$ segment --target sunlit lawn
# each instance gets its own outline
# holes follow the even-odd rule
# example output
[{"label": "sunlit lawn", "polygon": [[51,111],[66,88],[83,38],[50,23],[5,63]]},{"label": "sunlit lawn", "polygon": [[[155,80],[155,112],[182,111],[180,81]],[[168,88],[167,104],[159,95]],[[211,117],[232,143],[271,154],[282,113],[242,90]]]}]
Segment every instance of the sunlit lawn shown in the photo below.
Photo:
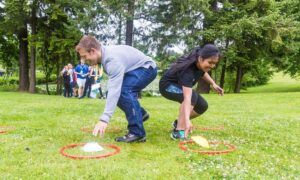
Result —
[{"label": "sunlit lawn", "polygon": [[[93,127],[104,107],[104,101],[88,99],[79,100],[74,98],[69,99],[59,96],[35,95],[25,93],[7,92],[0,92],[0,125],[14,125],[16,129],[6,134],[0,134],[0,175],[1,179],[127,179],[205,179],[209,178],[216,179],[226,178],[245,179],[279,179],[283,178],[296,179],[300,177],[300,160],[299,156],[300,146],[300,92],[258,93],[226,94],[223,98],[213,94],[204,96],[209,103],[209,109],[204,115],[193,121],[194,126],[207,127],[224,126],[224,130],[218,131],[204,131],[194,130],[193,135],[201,135],[210,140],[224,141],[236,145],[238,150],[226,155],[203,155],[179,150],[178,141],[171,140],[169,136],[171,128],[171,123],[177,116],[178,105],[161,97],[142,98],[141,103],[150,113],[151,119],[145,123],[147,134],[147,142],[139,144],[124,144],[114,142],[114,138],[125,134],[127,124],[123,113],[118,109],[115,113],[108,128],[117,130],[108,132],[104,138],[94,137],[90,134],[80,131],[80,127]],[[67,144],[85,142],[94,141],[118,145],[121,149],[121,153],[104,159],[84,160],[75,160],[67,158],[59,154],[59,149]],[[81,149],[75,149],[67,152],[82,154]],[[188,146],[193,149],[198,146]],[[219,149],[225,147],[220,145]]]}]

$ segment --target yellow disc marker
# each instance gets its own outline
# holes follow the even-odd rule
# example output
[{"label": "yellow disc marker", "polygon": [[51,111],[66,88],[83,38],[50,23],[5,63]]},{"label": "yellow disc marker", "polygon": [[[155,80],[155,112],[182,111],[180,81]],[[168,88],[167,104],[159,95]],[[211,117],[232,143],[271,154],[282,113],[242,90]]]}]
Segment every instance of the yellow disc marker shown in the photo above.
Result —
[{"label": "yellow disc marker", "polygon": [[192,136],[191,139],[197,144],[203,147],[208,148],[209,148],[209,143],[208,142],[204,137],[200,136]]}]

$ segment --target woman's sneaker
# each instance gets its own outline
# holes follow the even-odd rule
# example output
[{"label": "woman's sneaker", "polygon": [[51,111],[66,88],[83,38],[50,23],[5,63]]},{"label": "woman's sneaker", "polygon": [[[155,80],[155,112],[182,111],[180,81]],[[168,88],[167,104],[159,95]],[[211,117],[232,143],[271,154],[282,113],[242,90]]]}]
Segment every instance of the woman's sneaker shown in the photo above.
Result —
[{"label": "woman's sneaker", "polygon": [[185,130],[178,130],[174,129],[171,134],[170,136],[173,140],[177,140],[177,139],[181,140],[185,140],[184,131]]},{"label": "woman's sneaker", "polygon": [[176,120],[172,122],[172,126],[174,130],[178,127],[177,126],[178,120]]}]

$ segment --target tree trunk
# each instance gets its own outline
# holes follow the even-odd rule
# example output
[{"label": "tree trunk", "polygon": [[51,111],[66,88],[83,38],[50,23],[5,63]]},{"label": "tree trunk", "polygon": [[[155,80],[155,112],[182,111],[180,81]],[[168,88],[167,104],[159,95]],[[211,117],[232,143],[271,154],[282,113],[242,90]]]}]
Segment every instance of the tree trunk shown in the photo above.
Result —
[{"label": "tree trunk", "polygon": [[35,61],[36,51],[35,47],[31,46],[31,53],[30,68],[31,69],[30,74],[30,83],[29,92],[31,93],[35,93],[36,79],[36,72]]},{"label": "tree trunk", "polygon": [[[126,20],[127,18],[126,23],[126,42],[125,40],[126,45],[132,46],[133,44],[133,32],[134,24],[133,24],[135,8],[134,9],[135,1],[136,0],[128,0],[128,14]],[[138,97],[141,98],[142,98],[141,94],[141,90],[139,93],[138,91]],[[121,26],[121,21],[120,24]]]},{"label": "tree trunk", "polygon": [[56,85],[57,83],[56,89],[56,93],[57,95],[61,95],[62,91],[62,77],[60,76],[60,72],[62,68],[66,63],[65,59],[67,58],[61,58],[61,57],[59,58],[64,60],[61,60],[61,65],[60,64],[58,60],[56,66]]},{"label": "tree trunk", "polygon": [[133,27],[134,27],[133,23],[134,17],[134,13],[135,9],[134,8],[135,0],[129,0],[128,3],[128,14],[126,22],[126,45],[132,46],[133,42]]},{"label": "tree trunk", "polygon": [[225,80],[226,65],[226,59],[224,59],[224,64],[222,66],[221,72],[220,83],[220,87],[223,88],[224,88]]},{"label": "tree trunk", "polygon": [[214,72],[214,78],[213,79],[217,80],[218,78],[218,63],[212,71]]},{"label": "tree trunk", "polygon": [[119,21],[117,33],[118,33],[118,44],[121,44],[122,42],[122,15],[123,14],[119,13]]},{"label": "tree trunk", "polygon": [[[220,83],[220,87],[223,88],[224,88],[225,80],[226,66],[226,62],[227,64],[226,56],[224,59],[224,62],[222,66],[221,72]],[[229,45],[229,40],[226,40],[226,44],[225,49],[227,49]]]},{"label": "tree trunk", "polygon": [[50,95],[49,86],[49,82],[50,76],[47,72],[46,77],[46,83],[45,81],[46,85],[46,91],[48,95]]},{"label": "tree trunk", "polygon": [[18,31],[19,49],[20,50],[19,57],[19,61],[20,65],[19,70],[19,91],[28,91],[29,85],[29,74],[28,49],[28,39],[27,41],[28,33],[27,29],[26,24],[25,24],[24,28],[20,29],[19,33]]},{"label": "tree trunk", "polygon": [[243,74],[243,70],[241,65],[238,65],[236,77],[236,79],[234,93],[240,93],[241,85],[242,78]]},{"label": "tree trunk", "polygon": [[36,31],[36,24],[37,20],[36,13],[36,5],[33,5],[32,9],[31,24],[32,33],[31,50],[30,68],[31,69],[30,78],[30,83],[29,92],[31,93],[35,93],[36,79],[36,68],[35,64],[36,60],[36,51],[35,44],[34,44],[36,40],[35,41]]}]

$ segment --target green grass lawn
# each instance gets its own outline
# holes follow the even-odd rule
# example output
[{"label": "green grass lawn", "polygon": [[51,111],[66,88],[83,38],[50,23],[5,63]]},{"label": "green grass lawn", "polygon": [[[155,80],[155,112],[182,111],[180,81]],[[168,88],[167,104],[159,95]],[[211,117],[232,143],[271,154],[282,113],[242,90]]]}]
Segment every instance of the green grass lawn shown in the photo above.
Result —
[{"label": "green grass lawn", "polygon": [[[0,134],[0,179],[154,179],[273,179],[299,179],[300,175],[300,100],[300,92],[289,92],[294,86],[298,88],[298,82],[292,82],[279,92],[274,90],[276,79],[264,87],[250,88],[249,93],[235,94],[226,94],[223,98],[215,94],[203,95],[209,103],[209,110],[202,116],[192,121],[194,126],[207,127],[225,126],[223,131],[204,131],[194,130],[193,135],[200,135],[205,137],[209,140],[215,140],[231,143],[237,146],[237,150],[227,155],[203,155],[179,150],[178,142],[170,139],[171,122],[176,118],[179,105],[160,97],[146,97],[141,100],[141,104],[149,111],[151,118],[144,124],[147,132],[147,143],[122,144],[114,142],[114,138],[125,134],[127,122],[123,113],[118,109],[115,113],[108,127],[108,131],[104,138],[94,137],[90,134],[80,131],[80,127],[93,127],[104,107],[105,102],[101,100],[83,99],[68,99],[58,96],[36,95],[13,92],[0,92],[0,125],[12,125],[17,128],[8,134]],[[104,159],[80,160],[69,159],[59,154],[60,148],[65,145],[92,141],[118,145],[121,149],[121,153]],[[80,155],[87,155],[78,148],[68,150],[67,152]],[[225,148],[224,144],[213,148],[218,150]],[[278,93],[262,93],[271,89]],[[194,144],[189,148],[198,148]],[[105,152],[112,152],[108,148]]]},{"label": "green grass lawn", "polygon": [[[0,177],[6,179],[63,179],[68,178],[91,179],[192,179],[221,178],[283,178],[294,179],[300,177],[299,139],[300,135],[300,93],[231,94],[220,97],[214,94],[205,96],[209,103],[209,110],[201,117],[193,121],[194,125],[205,127],[224,125],[225,129],[221,131],[194,131],[193,135],[202,135],[208,139],[229,142],[237,146],[237,150],[227,155],[203,155],[181,151],[178,147],[178,142],[171,140],[169,136],[170,125],[177,115],[178,105],[160,97],[152,98],[142,98],[141,103],[151,113],[151,119],[144,124],[147,131],[147,142],[139,144],[125,144],[113,142],[114,137],[126,134],[126,120],[121,111],[117,110],[108,128],[117,129],[121,127],[121,131],[108,132],[103,139],[94,137],[90,134],[81,132],[80,128],[84,126],[92,126],[97,122],[97,118],[103,110],[104,101],[85,99],[81,100],[75,99],[67,99],[58,96],[34,95],[24,93],[0,92],[0,118],[1,125],[14,125],[17,129],[7,134],[0,134]],[[104,159],[92,160],[77,160],[69,159],[59,154],[59,149],[66,144],[95,141],[103,143],[110,143],[118,145],[121,149],[121,153]]]},{"label": "green grass lawn", "polygon": [[280,72],[281,73],[275,73],[270,81],[265,85],[260,86],[258,87],[254,87],[248,88],[246,92],[249,93],[264,93],[283,92],[300,92],[300,79],[293,79],[288,76],[289,75],[284,75],[284,74]]}]

